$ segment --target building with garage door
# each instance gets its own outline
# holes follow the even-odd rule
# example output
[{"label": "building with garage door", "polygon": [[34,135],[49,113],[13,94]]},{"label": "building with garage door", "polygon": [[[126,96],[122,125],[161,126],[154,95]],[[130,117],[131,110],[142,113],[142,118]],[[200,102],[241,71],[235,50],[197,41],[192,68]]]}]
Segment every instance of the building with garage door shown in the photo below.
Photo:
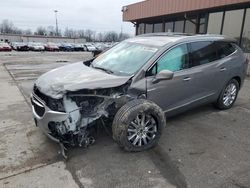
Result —
[{"label": "building with garage door", "polygon": [[136,26],[136,35],[147,33],[160,32],[173,32],[194,33],[198,33],[202,34],[206,33],[215,34],[223,34],[236,39],[239,44],[246,53],[250,53],[250,0],[148,0],[125,6],[122,9],[124,21],[131,22]]}]

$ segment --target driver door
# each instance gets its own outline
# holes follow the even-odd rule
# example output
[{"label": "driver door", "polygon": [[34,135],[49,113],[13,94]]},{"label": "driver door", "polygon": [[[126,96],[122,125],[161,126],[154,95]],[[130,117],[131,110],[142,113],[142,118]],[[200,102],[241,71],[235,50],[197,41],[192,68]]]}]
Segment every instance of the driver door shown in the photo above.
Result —
[{"label": "driver door", "polygon": [[[192,76],[193,72],[188,69],[189,65],[189,54],[187,44],[181,44],[169,50],[159,58],[155,65],[147,72],[147,98],[152,101],[159,105],[163,110],[165,112],[171,111],[187,105],[190,102],[193,95],[196,92],[195,83],[193,83]],[[163,70],[173,71],[174,75],[172,79],[168,80],[162,80],[157,83],[153,83],[156,74]]]}]

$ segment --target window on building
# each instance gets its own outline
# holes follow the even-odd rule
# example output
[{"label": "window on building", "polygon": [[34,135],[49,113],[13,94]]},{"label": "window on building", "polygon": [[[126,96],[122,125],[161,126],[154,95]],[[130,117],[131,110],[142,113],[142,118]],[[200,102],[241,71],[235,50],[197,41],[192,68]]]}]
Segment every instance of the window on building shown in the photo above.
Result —
[{"label": "window on building", "polygon": [[165,32],[173,32],[173,22],[166,22],[165,25]]},{"label": "window on building", "polygon": [[248,9],[247,10],[245,20],[243,32],[242,39],[242,48],[244,52],[249,53],[250,53],[250,8]]},{"label": "window on building", "polygon": [[201,17],[199,21],[199,32],[200,34],[204,34],[206,31],[206,18],[205,17]]},{"label": "window on building", "polygon": [[156,23],[158,24],[154,24],[154,32],[162,32],[163,30],[163,23]]},{"label": "window on building", "polygon": [[144,34],[144,24],[142,22],[141,25],[140,23],[138,27],[137,30],[138,28],[137,33],[138,35],[143,34]]},{"label": "window on building", "polygon": [[210,13],[209,16],[208,24],[207,33],[214,34],[220,34],[221,30],[222,20],[223,16],[223,12],[218,12],[216,13]]},{"label": "window on building", "polygon": [[205,41],[203,42],[196,42],[190,43],[190,47],[191,51],[190,55],[191,57],[191,67],[192,67],[205,64],[213,61],[217,60],[217,50],[214,43]]},{"label": "window on building", "polygon": [[183,33],[184,25],[184,21],[183,20],[181,21],[176,21],[175,24],[174,28],[174,32],[178,32]]},{"label": "window on building", "polygon": [[230,36],[228,37],[235,38],[238,42],[240,41],[240,37],[241,31],[242,22],[244,11],[243,9],[240,10],[226,11],[225,16],[223,28],[223,30],[222,34],[225,35]]},{"label": "window on building", "polygon": [[145,33],[152,33],[153,31],[153,24],[146,24],[146,28]]},{"label": "window on building", "polygon": [[195,22],[196,24],[196,19],[191,19],[191,22],[190,20],[186,20],[185,27],[185,33],[196,33],[196,26]]}]

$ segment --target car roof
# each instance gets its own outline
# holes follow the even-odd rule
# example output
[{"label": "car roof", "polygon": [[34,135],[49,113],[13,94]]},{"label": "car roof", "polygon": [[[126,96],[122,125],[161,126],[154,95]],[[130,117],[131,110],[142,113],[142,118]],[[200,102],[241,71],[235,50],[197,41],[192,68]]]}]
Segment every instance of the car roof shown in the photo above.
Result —
[{"label": "car roof", "polygon": [[236,42],[236,40],[230,38],[223,35],[207,34],[202,34],[194,35],[182,33],[176,33],[168,32],[166,33],[154,33],[139,35],[133,38],[127,40],[128,42],[141,43],[139,44],[150,45],[160,47],[167,45],[170,43],[177,42],[185,42],[197,40],[220,41]]}]

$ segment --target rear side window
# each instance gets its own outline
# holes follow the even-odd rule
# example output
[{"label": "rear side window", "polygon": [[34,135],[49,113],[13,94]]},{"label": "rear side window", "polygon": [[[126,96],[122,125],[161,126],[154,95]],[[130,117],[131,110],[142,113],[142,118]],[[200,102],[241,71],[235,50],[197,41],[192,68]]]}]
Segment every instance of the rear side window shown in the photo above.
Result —
[{"label": "rear side window", "polygon": [[231,43],[223,42],[216,42],[216,44],[218,47],[218,58],[221,59],[233,53],[233,51],[234,53],[236,49],[235,48]]},{"label": "rear side window", "polygon": [[209,63],[210,62],[214,61],[218,59],[217,56],[217,50],[215,44],[212,42],[207,41],[204,41],[200,42],[196,42],[190,43],[190,55],[191,59],[190,66],[192,67]]}]

